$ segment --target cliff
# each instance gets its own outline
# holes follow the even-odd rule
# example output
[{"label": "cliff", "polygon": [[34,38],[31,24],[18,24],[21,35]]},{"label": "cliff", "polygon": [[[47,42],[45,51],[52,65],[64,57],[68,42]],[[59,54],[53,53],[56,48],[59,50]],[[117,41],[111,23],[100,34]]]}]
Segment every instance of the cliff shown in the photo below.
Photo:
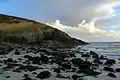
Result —
[{"label": "cliff", "polygon": [[51,26],[46,25],[32,20],[27,20],[29,19],[22,18],[11,16],[0,14],[0,40],[4,42],[10,43],[25,44],[30,44],[47,45],[55,45],[59,46],[63,45],[67,46],[71,45],[69,46],[73,45],[86,44],[86,42],[76,39],[71,37],[67,34],[66,33],[59,30],[51,27]]}]

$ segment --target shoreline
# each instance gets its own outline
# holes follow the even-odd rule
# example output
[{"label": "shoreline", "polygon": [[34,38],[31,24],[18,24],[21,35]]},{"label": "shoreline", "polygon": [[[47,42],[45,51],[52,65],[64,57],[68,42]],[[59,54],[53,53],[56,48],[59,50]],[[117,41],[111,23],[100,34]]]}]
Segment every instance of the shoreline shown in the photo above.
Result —
[{"label": "shoreline", "polygon": [[49,48],[31,47],[21,46],[18,47],[13,45],[7,46],[8,45],[2,46],[0,44],[0,74],[2,80],[38,80],[42,79],[49,80],[79,80],[77,79],[84,80],[120,80],[120,71],[120,60],[119,60],[116,58],[111,57],[103,55],[100,55],[93,51],[88,51],[86,55],[85,53],[87,52],[83,50],[83,52],[82,53],[82,49],[68,48],[64,49],[58,48]]}]

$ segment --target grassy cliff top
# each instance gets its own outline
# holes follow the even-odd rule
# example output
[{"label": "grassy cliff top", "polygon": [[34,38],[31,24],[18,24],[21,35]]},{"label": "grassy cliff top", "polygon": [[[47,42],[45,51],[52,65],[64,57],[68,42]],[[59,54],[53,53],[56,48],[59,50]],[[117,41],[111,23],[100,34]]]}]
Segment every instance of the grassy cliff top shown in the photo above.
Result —
[{"label": "grassy cliff top", "polygon": [[27,18],[22,18],[18,17],[10,16],[2,14],[0,14],[0,31],[8,33],[21,33],[21,32],[34,30],[39,28],[42,29],[50,29],[48,28],[55,29],[49,26],[35,21],[26,19]]}]

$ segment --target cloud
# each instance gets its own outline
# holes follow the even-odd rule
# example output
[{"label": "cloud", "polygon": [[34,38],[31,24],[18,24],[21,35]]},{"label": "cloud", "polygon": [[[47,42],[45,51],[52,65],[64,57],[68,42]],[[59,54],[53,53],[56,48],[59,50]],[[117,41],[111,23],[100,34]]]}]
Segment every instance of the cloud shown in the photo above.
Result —
[{"label": "cloud", "polygon": [[61,20],[62,23],[72,25],[79,24],[82,20],[86,20],[88,22],[93,20],[95,21],[97,20],[110,18],[116,16],[115,13],[115,7],[119,5],[120,5],[120,0],[58,0],[60,1],[56,0],[52,0],[48,1],[45,5],[49,5],[43,9],[48,10],[49,8],[49,11],[48,12],[52,14],[57,15],[57,17],[55,17],[51,16],[51,18],[55,19],[53,20],[59,19],[57,20]]},{"label": "cloud", "polygon": [[[65,32],[74,37],[82,39],[89,42],[94,41],[98,41],[103,42],[108,41],[112,42],[113,41],[120,41],[120,28],[119,29],[120,23],[120,17],[117,17],[116,12],[116,7],[120,5],[120,0],[73,0],[65,0],[57,1],[51,0],[55,2],[57,6],[54,9],[53,7],[53,11],[57,12],[58,18],[59,19],[55,21],[57,22],[52,23],[48,23],[48,25],[52,26],[61,30]],[[118,28],[119,30],[117,30]],[[58,3],[60,4],[57,4]],[[70,6],[67,6],[68,5]],[[79,25],[76,25],[77,24]],[[70,25],[72,26],[69,26]]]},{"label": "cloud", "polygon": [[53,23],[47,23],[47,25],[53,26],[53,27],[63,31],[69,34],[70,36],[82,39],[90,42],[93,41],[104,41],[102,42],[107,41],[111,41],[109,42],[114,41],[120,41],[120,31],[109,30],[105,30],[98,28],[95,26],[95,22],[93,21],[86,23],[86,21],[84,20],[79,24],[76,26],[69,26],[61,24],[59,20],[55,20],[57,21]]}]

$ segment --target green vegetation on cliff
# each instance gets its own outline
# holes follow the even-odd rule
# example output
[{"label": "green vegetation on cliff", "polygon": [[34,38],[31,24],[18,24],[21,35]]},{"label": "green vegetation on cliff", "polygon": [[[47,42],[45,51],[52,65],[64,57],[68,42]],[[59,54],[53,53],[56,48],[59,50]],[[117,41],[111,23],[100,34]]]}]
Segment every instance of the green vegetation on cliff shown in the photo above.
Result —
[{"label": "green vegetation on cliff", "polygon": [[31,20],[27,20],[29,19],[22,18],[11,16],[0,14],[0,40],[5,42],[14,43],[33,43],[33,44],[35,43],[40,44],[55,45],[70,45],[85,44],[85,42],[76,39],[71,37],[67,34],[57,29],[53,28],[50,26]]}]

